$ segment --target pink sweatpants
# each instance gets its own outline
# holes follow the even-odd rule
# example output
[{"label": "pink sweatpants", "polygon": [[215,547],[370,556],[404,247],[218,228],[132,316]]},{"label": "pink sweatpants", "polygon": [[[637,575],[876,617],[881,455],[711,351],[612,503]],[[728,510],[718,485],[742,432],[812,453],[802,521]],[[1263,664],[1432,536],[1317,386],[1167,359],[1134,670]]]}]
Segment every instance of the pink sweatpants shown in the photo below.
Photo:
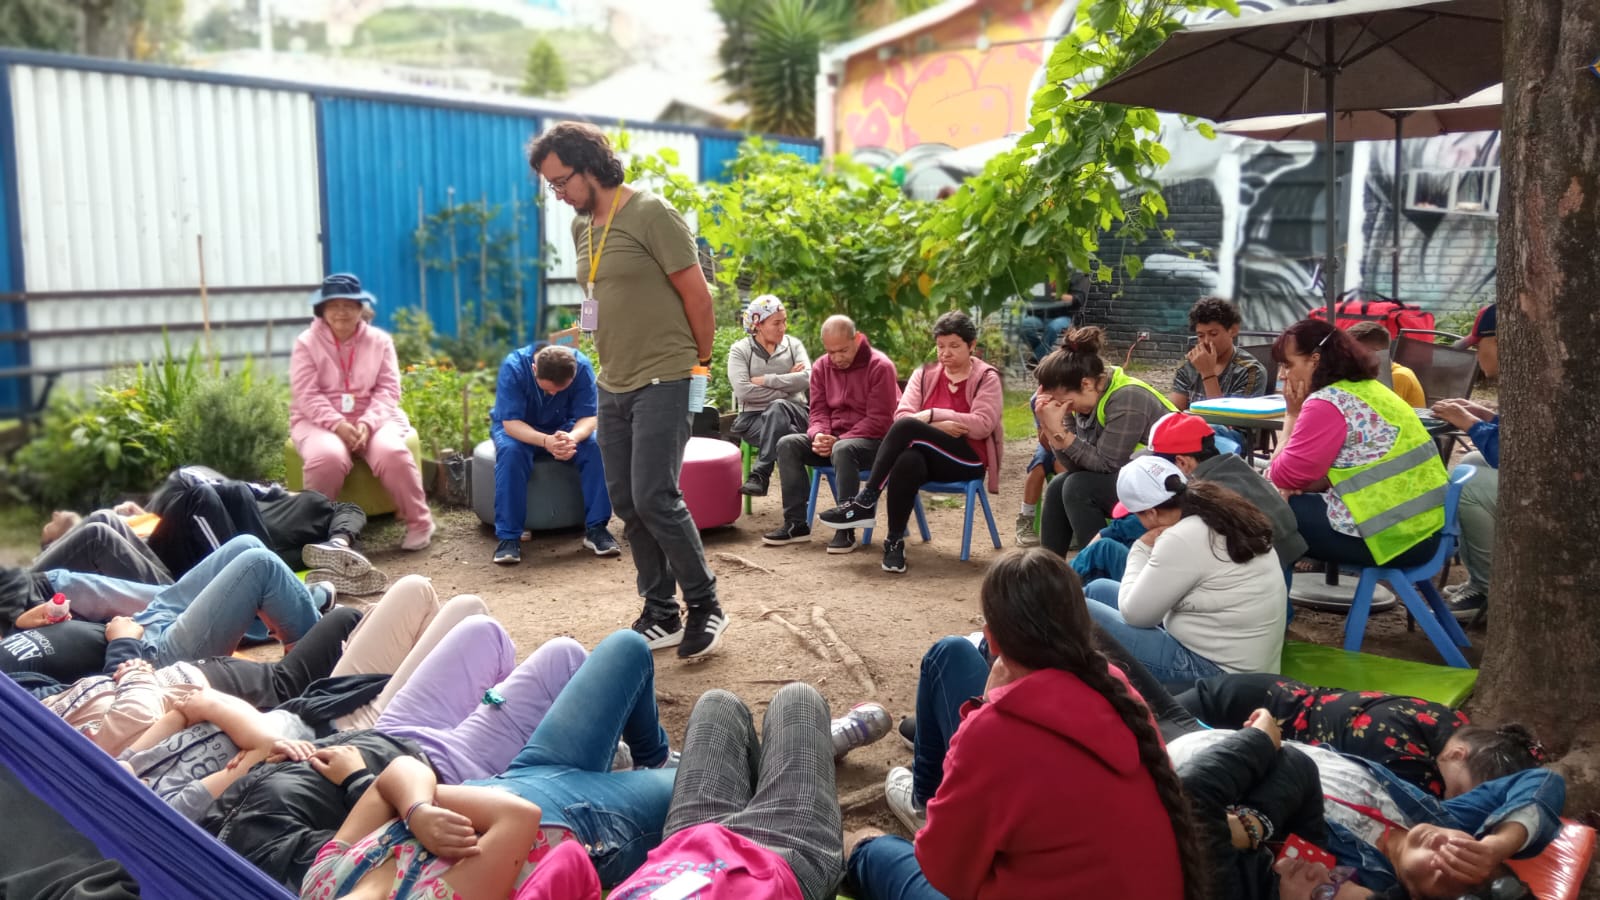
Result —
[{"label": "pink sweatpants", "polygon": [[[431,517],[422,483],[420,469],[405,442],[405,428],[391,421],[369,437],[367,445],[358,453],[368,464],[375,476],[394,499],[398,517],[410,527],[423,527]],[[353,464],[352,454],[334,432],[300,421],[291,428],[291,437],[303,462],[304,487],[336,499]]]}]

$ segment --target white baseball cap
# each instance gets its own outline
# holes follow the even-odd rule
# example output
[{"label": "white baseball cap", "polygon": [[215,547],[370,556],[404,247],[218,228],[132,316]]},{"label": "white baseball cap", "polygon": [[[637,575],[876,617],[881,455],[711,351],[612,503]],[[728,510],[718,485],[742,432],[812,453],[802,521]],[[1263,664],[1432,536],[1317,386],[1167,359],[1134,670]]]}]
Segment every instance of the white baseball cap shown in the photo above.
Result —
[{"label": "white baseball cap", "polygon": [[1167,502],[1174,497],[1176,492],[1167,487],[1170,478],[1176,476],[1180,483],[1186,483],[1187,479],[1179,468],[1172,462],[1154,455],[1148,455],[1133,458],[1119,471],[1117,482],[1117,497],[1130,513],[1136,513],[1146,511]]}]

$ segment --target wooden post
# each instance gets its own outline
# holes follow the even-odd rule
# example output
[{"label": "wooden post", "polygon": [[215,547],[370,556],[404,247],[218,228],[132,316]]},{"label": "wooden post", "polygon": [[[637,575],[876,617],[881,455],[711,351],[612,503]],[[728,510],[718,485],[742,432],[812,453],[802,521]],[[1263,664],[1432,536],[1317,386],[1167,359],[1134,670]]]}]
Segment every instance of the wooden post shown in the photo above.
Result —
[{"label": "wooden post", "polygon": [[203,240],[203,235],[197,234],[197,249],[199,272],[199,290],[202,308],[203,326],[203,335],[207,354],[214,356],[215,352],[211,336],[211,323],[208,292],[206,279]]}]

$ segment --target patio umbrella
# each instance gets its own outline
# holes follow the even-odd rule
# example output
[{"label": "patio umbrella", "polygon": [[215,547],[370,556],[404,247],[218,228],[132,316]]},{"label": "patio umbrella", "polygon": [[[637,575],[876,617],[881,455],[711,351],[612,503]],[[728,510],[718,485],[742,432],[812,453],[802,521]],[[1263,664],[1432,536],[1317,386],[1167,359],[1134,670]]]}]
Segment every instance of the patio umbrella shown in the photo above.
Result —
[{"label": "patio umbrella", "polygon": [[[1494,85],[1467,98],[1459,103],[1383,110],[1345,110],[1335,116],[1335,139],[1340,142],[1393,139],[1394,145],[1394,180],[1391,191],[1394,244],[1392,251],[1392,292],[1399,299],[1400,246],[1399,241],[1401,221],[1400,205],[1401,143],[1402,138],[1424,138],[1459,132],[1499,130],[1501,118],[1502,85]],[[1325,133],[1325,115],[1318,113],[1305,115],[1273,116],[1237,120],[1218,124],[1217,131],[1272,142],[1294,140],[1317,140]]]},{"label": "patio umbrella", "polygon": [[1337,289],[1337,229],[1334,113],[1346,110],[1384,109],[1456,102],[1501,80],[1502,0],[1346,0],[1337,3],[1297,6],[1178,31],[1150,55],[1088,95],[1084,99],[1148,107],[1221,121],[1247,117],[1312,112],[1312,80],[1321,81],[1328,219],[1324,279],[1328,315],[1332,320]]}]

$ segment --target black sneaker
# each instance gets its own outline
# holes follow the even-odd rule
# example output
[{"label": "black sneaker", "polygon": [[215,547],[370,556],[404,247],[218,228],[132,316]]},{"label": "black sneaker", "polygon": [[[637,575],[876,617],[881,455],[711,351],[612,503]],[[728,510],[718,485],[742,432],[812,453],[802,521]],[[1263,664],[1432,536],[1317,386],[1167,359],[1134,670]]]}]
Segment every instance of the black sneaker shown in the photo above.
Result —
[{"label": "black sneaker", "polygon": [[593,552],[597,557],[607,557],[620,556],[622,551],[617,541],[603,525],[587,531],[582,545]]},{"label": "black sneaker", "polygon": [[905,745],[910,749],[915,750],[916,722],[916,716],[905,716],[901,721],[897,727],[898,734]]},{"label": "black sneaker", "polygon": [[849,554],[858,546],[854,529],[841,529],[837,530],[825,549],[828,554]]},{"label": "black sneaker", "polygon": [[678,659],[689,661],[697,661],[705,659],[715,652],[728,625],[728,621],[719,604],[714,602],[690,607],[677,652]]},{"label": "black sneaker", "polygon": [[903,573],[907,571],[905,556],[905,542],[904,538],[891,540],[885,538],[882,562],[882,567],[884,571],[895,573]]},{"label": "black sneaker", "polygon": [[857,498],[853,498],[840,505],[819,514],[818,518],[824,525],[836,529],[852,528],[873,522],[875,515],[875,503],[871,506],[862,505]]},{"label": "black sneaker", "polygon": [[740,488],[741,495],[756,497],[763,497],[767,495],[769,489],[770,475],[752,471],[750,475]]},{"label": "black sneaker", "polygon": [[1466,589],[1458,593],[1452,598],[1446,601],[1452,615],[1456,620],[1470,625],[1480,621],[1487,613],[1487,597],[1482,593],[1476,590]]},{"label": "black sneaker", "polygon": [[509,540],[500,540],[493,556],[493,563],[501,565],[515,565],[520,563],[521,559],[520,542],[514,539]]},{"label": "black sneaker", "polygon": [[787,521],[779,528],[762,536],[762,540],[765,545],[772,546],[781,546],[791,543],[808,541],[812,530],[804,523]]},{"label": "black sneaker", "polygon": [[630,627],[645,638],[649,647],[652,651],[679,645],[684,636],[683,623],[677,614],[657,613],[647,608]]}]

